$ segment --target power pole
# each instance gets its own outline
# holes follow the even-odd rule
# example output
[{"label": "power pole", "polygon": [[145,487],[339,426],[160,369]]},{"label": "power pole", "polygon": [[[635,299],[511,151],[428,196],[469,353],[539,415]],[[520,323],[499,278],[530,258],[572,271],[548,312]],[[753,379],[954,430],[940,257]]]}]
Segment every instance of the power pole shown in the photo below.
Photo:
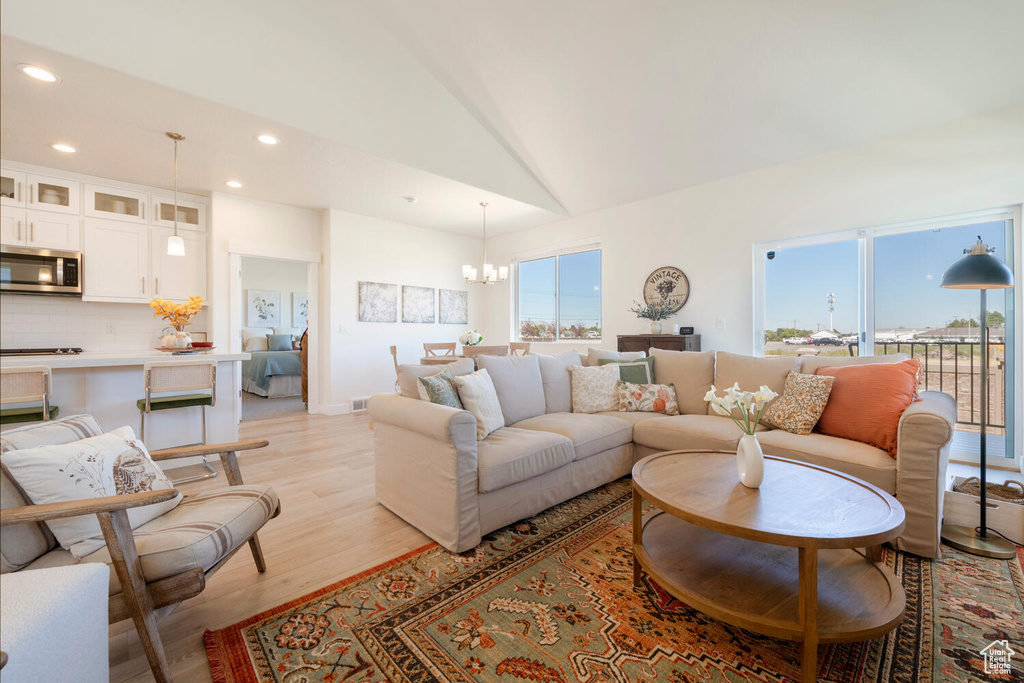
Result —
[{"label": "power pole", "polygon": [[830,318],[829,331],[833,333],[835,329],[833,320],[834,306],[836,300],[836,296],[834,292],[830,292],[827,297],[828,309],[830,314]]}]

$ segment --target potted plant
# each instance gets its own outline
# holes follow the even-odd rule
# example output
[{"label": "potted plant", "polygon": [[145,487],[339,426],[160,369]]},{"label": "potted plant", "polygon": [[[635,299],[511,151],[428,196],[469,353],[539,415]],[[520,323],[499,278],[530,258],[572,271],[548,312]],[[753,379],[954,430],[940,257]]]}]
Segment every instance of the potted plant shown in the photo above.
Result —
[{"label": "potted plant", "polygon": [[475,330],[471,330],[461,335],[458,340],[463,346],[477,346],[483,341],[483,337]]},{"label": "potted plant", "polygon": [[740,481],[745,487],[758,488],[763,478],[763,454],[755,432],[767,404],[778,396],[767,385],[761,385],[757,392],[742,391],[736,382],[732,387],[725,389],[723,396],[718,396],[716,388],[713,384],[704,398],[715,413],[730,418],[744,433],[738,444],[737,453],[737,465]]},{"label": "potted plant", "polygon": [[629,309],[631,313],[635,314],[639,319],[646,319],[651,321],[651,330],[652,334],[660,334],[662,331],[661,321],[666,319],[672,314],[672,305],[667,299],[658,300],[642,305],[638,302],[634,301],[633,307]]},{"label": "potted plant", "polygon": [[188,348],[191,344],[191,338],[184,328],[192,324],[190,320],[202,310],[203,298],[196,296],[191,296],[187,302],[176,304],[170,301],[156,298],[149,303],[154,312],[154,317],[159,317],[169,322],[175,331],[174,335],[167,334],[161,337],[161,346],[165,348]]}]

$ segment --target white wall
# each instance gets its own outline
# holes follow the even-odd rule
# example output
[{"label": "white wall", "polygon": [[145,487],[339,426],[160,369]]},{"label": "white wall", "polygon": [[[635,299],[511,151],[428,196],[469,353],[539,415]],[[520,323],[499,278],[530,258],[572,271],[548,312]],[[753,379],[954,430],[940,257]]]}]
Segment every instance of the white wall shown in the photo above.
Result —
[{"label": "white wall", "polygon": [[[208,254],[208,289],[211,300],[211,324],[215,346],[230,349],[229,328],[231,311],[229,307],[230,260],[229,247],[263,255],[273,255],[278,258],[287,259],[312,252],[321,253],[321,229],[318,211],[239,197],[225,193],[213,193],[211,197],[211,236]],[[292,326],[289,317],[285,326]]]},{"label": "white wall", "polygon": [[[153,317],[153,311],[146,304],[83,302],[80,298],[53,296],[3,294],[0,298],[0,348],[15,348],[81,347],[88,352],[117,352],[129,350],[150,350],[158,345],[158,335],[168,323]],[[189,331],[207,331],[208,312],[205,308],[192,321]]]},{"label": "white wall", "polygon": [[[518,253],[599,237],[603,247],[603,347],[614,348],[616,334],[649,332],[649,325],[626,311],[632,301],[641,299],[643,281],[653,269],[665,265],[677,266],[687,274],[691,289],[689,301],[667,324],[693,325],[702,337],[703,348],[751,353],[753,338],[753,244],[757,242],[942,216],[1024,202],[1024,104],[980,117],[816,156],[667,194],[488,241],[488,257],[496,264],[506,264]],[[511,339],[511,287],[500,286],[485,292],[486,325],[480,331],[496,343]],[[587,348],[588,344],[535,344],[537,349]],[[725,330],[716,329],[716,318],[725,319]]]},{"label": "white wall", "polygon": [[[461,276],[461,265],[481,260],[481,241],[477,239],[331,210],[326,222],[324,318],[330,321],[329,339],[322,356],[331,391],[328,403],[332,412],[347,412],[353,398],[364,398],[376,393],[394,391],[395,374],[389,345],[398,345],[400,363],[417,363],[423,354],[422,342],[453,341],[467,329],[482,327],[484,318],[478,286],[468,286]],[[358,281],[382,282],[409,285],[469,291],[469,325],[358,322]]]},{"label": "white wall", "polygon": [[248,290],[265,290],[279,292],[281,296],[280,327],[292,327],[293,316],[292,293],[307,293],[307,264],[302,262],[250,257],[241,257],[242,273],[241,283],[242,299],[240,303],[240,311],[243,326],[248,326],[247,314]]}]

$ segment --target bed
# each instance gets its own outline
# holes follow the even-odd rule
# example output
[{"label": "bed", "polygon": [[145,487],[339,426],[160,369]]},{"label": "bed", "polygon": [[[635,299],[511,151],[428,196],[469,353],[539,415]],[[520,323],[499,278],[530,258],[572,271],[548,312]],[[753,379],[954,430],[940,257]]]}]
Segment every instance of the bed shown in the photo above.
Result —
[{"label": "bed", "polygon": [[266,335],[271,333],[284,334],[292,334],[292,330],[284,328],[276,329],[258,328],[242,330],[243,351],[250,353],[251,359],[242,361],[242,390],[260,396],[270,398],[281,398],[301,395],[301,381],[302,365],[299,351],[267,351]]}]

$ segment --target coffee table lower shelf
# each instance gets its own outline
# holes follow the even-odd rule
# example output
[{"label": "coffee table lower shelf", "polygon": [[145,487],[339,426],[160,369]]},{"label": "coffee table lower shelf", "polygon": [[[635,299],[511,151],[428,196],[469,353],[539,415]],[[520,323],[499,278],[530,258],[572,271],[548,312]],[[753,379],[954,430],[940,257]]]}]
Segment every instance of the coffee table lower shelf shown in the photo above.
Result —
[{"label": "coffee table lower shelf", "polygon": [[[799,548],[752,541],[701,528],[657,509],[643,519],[642,541],[634,544],[634,560],[668,592],[691,607],[723,622],[761,634],[801,642],[805,640],[805,631],[800,619]],[[906,601],[902,584],[885,565],[870,561],[863,551],[851,549],[825,549],[817,551],[817,641],[825,643],[865,640],[880,636],[892,630],[902,620]]]}]

